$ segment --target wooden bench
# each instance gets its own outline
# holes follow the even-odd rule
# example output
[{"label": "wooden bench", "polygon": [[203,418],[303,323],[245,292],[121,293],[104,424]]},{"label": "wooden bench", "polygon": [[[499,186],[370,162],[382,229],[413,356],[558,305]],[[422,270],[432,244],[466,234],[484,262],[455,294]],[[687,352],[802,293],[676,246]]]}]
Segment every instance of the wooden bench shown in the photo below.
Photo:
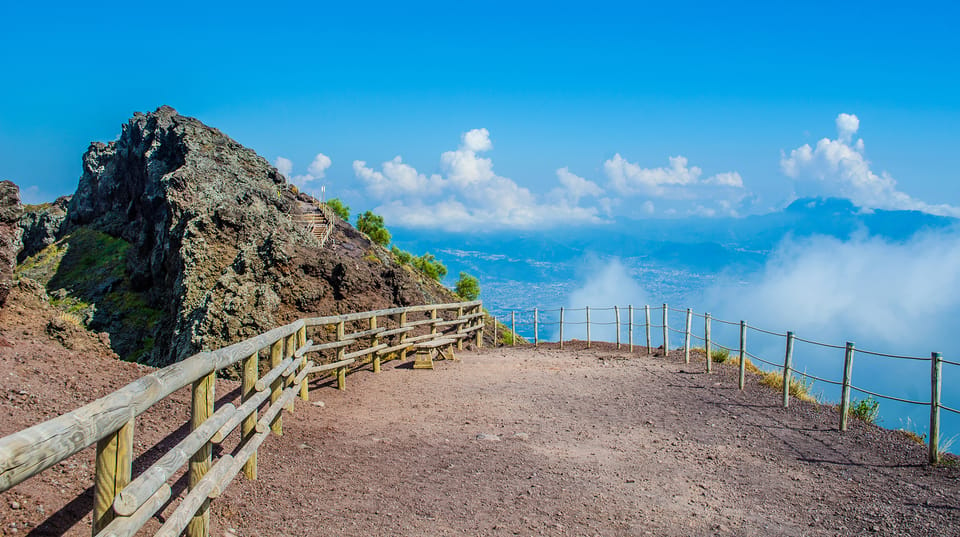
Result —
[{"label": "wooden bench", "polygon": [[[452,346],[456,343],[456,339],[444,338],[440,338],[415,344],[414,347],[416,351],[415,360],[413,367],[415,369],[433,369],[433,361],[434,355],[437,355],[437,359],[447,359],[456,360]],[[448,349],[444,353],[444,347]]]}]

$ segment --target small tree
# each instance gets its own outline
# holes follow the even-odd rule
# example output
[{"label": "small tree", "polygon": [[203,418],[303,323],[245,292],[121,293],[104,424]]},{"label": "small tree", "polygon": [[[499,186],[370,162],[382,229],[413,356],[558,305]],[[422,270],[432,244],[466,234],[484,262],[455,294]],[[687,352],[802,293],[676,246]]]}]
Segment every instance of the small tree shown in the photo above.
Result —
[{"label": "small tree", "polygon": [[447,268],[430,253],[425,253],[424,255],[413,258],[413,266],[415,267],[432,279],[439,281],[447,274]]},{"label": "small tree", "polygon": [[342,201],[337,198],[333,198],[326,202],[327,205],[337,216],[346,221],[349,221],[350,213],[349,206],[345,205]]},{"label": "small tree", "polygon": [[389,232],[384,226],[384,221],[382,217],[368,210],[357,218],[357,229],[368,236],[374,242],[382,246],[386,246],[391,241],[391,236]]},{"label": "small tree", "polygon": [[480,288],[478,279],[464,272],[460,272],[459,279],[455,286],[456,294],[466,301],[472,301],[477,299],[480,294]]}]

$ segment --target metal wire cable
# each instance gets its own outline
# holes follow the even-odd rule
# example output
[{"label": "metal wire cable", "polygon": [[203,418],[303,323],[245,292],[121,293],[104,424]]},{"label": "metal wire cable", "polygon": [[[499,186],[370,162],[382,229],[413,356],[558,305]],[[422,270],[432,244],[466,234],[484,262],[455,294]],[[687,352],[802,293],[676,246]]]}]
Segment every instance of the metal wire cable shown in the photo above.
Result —
[{"label": "metal wire cable", "polygon": [[960,366],[960,362],[956,362],[944,359],[941,359],[941,363],[947,364],[949,365]]},{"label": "metal wire cable", "polygon": [[941,404],[940,406],[939,404],[939,408],[958,414],[960,414],[960,410],[954,409],[950,407]]},{"label": "metal wire cable", "polygon": [[837,349],[841,349],[845,350],[846,347],[823,343],[794,336],[794,340],[799,341],[806,343],[824,347]]},{"label": "metal wire cable", "polygon": [[782,368],[783,364],[778,364],[768,361],[753,354],[748,351],[745,351],[745,355],[750,358],[756,361],[778,368]]},{"label": "metal wire cable", "polygon": [[740,322],[733,322],[720,319],[713,318],[710,320],[715,321],[724,324],[736,326],[739,326]]},{"label": "metal wire cable", "polygon": [[818,377],[792,368],[789,370],[796,373],[799,375],[819,381],[824,382],[835,385],[842,385],[842,382],[835,381]]},{"label": "metal wire cable", "polygon": [[919,361],[931,361],[933,358],[925,357],[927,358],[902,355],[897,355],[881,353],[858,349],[855,351],[860,354],[864,354],[876,356],[903,359]]},{"label": "metal wire cable", "polygon": [[786,337],[786,334],[769,331],[762,329],[758,328],[748,324],[747,327],[756,331],[770,335],[782,337]]},{"label": "metal wire cable", "polygon": [[851,385],[851,389],[873,396],[905,403],[919,405],[924,405],[929,406],[931,402],[924,402],[905,399],[884,395],[866,390],[855,386]]},{"label": "metal wire cable", "polygon": [[715,346],[719,348],[724,349],[731,353],[739,353],[739,349],[734,349],[730,348],[718,343],[715,341],[711,341],[711,346]]}]

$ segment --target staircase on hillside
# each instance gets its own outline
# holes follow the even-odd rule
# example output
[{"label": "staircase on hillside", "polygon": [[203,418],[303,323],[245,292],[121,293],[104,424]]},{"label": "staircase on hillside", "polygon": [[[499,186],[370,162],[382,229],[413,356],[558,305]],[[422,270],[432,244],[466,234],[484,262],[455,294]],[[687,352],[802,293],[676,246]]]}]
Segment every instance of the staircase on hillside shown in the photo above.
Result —
[{"label": "staircase on hillside", "polygon": [[317,239],[321,247],[325,245],[333,228],[333,224],[335,216],[332,212],[325,204],[299,201],[302,212],[300,219]]}]

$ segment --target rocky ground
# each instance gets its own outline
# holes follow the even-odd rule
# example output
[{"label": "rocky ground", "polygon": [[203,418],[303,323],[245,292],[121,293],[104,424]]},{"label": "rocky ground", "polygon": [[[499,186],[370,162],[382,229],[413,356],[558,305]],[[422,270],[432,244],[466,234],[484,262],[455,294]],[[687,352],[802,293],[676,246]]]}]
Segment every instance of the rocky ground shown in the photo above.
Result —
[{"label": "rocky ground", "polygon": [[[839,434],[835,409],[794,401],[789,409],[779,408],[779,395],[750,377],[746,391],[737,390],[734,367],[718,366],[712,375],[703,374],[703,363],[684,364],[678,355],[650,357],[606,347],[587,350],[571,344],[569,350],[521,348],[461,352],[461,362],[438,362],[435,371],[409,369],[409,365],[391,361],[378,376],[365,369],[349,376],[345,393],[319,383],[312,387],[310,403],[297,402],[296,412],[284,417],[284,436],[269,438],[260,452],[258,482],[239,478],[213,506],[213,536],[293,535],[797,535],[956,535],[960,526],[960,472],[953,459],[940,468],[925,465],[926,449],[901,434],[853,420],[849,431]],[[17,379],[4,375],[0,405],[3,434],[27,422],[69,409],[82,399],[142,374],[141,367],[94,359],[100,375],[65,356],[40,360],[3,346],[4,371],[15,370]],[[0,496],[0,515],[6,535],[88,534],[92,452],[87,451]],[[168,444],[185,432],[173,426],[186,421],[187,394],[181,393],[138,422],[139,468],[156,457],[155,443]],[[237,396],[230,382],[217,385],[222,401]],[[183,494],[182,478],[173,488]]]}]

